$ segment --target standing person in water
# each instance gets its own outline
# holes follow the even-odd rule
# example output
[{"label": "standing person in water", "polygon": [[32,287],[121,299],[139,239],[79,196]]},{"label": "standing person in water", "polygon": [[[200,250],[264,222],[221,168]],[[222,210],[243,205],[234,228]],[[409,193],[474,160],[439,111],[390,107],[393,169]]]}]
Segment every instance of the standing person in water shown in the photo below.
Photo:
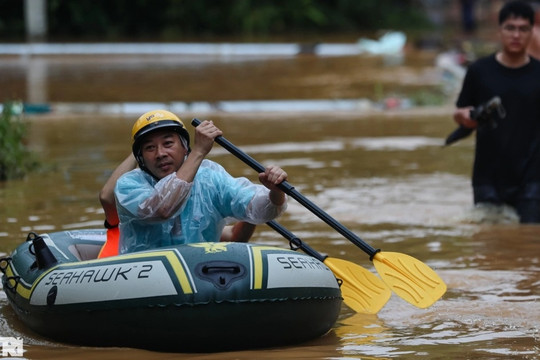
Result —
[{"label": "standing person in water", "polygon": [[115,187],[116,206],[120,223],[120,253],[124,253],[177,244],[219,241],[224,227],[230,219],[256,224],[264,223],[278,217],[286,209],[286,194],[277,186],[288,178],[286,172],[276,166],[269,166],[258,176],[262,185],[255,185],[245,178],[234,178],[218,164],[205,158],[212,148],[215,138],[223,133],[210,121],[203,121],[195,130],[195,141],[191,148],[189,135],[182,121],[173,113],[163,110],[156,110],[143,114],[135,123],[132,130],[132,151],[139,168],[129,171],[118,178]]},{"label": "standing person in water", "polygon": [[[532,37],[532,31],[534,24],[534,12],[529,4],[521,1],[512,1],[505,4],[499,13],[498,35],[501,49],[494,54],[478,60],[468,68],[456,105],[454,120],[459,124],[469,128],[476,128],[476,143],[472,182],[475,204],[509,205],[515,209],[522,223],[540,223],[540,62],[529,55],[527,49]],[[470,117],[470,110],[495,96],[499,96],[506,111],[506,118],[500,119],[496,128],[478,127],[478,123]]]}]

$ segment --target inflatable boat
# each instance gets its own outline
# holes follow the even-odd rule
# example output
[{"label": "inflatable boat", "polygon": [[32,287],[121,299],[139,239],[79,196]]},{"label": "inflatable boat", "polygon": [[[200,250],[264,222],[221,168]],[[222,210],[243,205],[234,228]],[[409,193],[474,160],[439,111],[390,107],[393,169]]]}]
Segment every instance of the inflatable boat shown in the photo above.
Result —
[{"label": "inflatable boat", "polygon": [[339,284],[330,269],[317,259],[286,249],[262,245],[241,243],[201,243],[176,246],[98,259],[98,254],[106,238],[105,230],[77,230],[42,234],[30,233],[26,241],[17,247],[10,256],[0,259],[3,287],[10,304],[23,323],[32,330],[52,340],[90,346],[123,346],[163,351],[206,352],[280,346],[299,343],[322,336],[332,328],[339,314],[342,300]]}]

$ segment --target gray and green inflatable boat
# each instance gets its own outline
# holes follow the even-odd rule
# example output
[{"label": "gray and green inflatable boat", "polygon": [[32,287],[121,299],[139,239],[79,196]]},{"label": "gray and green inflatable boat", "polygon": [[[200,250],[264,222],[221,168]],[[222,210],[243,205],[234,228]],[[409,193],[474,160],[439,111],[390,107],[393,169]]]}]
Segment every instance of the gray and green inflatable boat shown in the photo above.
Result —
[{"label": "gray and green inflatable boat", "polygon": [[338,282],[329,268],[317,259],[286,249],[262,245],[241,243],[202,243],[176,246],[98,259],[97,255],[106,239],[106,231],[97,229],[56,232],[45,234],[30,233],[26,241],[16,248],[10,256],[0,259],[3,287],[10,304],[18,316],[28,328],[52,340],[90,346],[122,346],[164,351],[206,352],[280,346],[296,344],[322,336],[332,328],[339,315],[342,299]]}]

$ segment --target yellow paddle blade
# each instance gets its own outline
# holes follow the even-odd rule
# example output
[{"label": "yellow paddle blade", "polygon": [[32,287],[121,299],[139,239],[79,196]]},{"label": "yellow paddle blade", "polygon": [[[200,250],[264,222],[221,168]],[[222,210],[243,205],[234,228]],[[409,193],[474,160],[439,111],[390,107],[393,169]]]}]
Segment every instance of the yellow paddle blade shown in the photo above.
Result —
[{"label": "yellow paddle blade", "polygon": [[390,299],[391,291],[381,279],[366,269],[351,262],[340,259],[332,258],[326,258],[324,262],[333,272],[336,277],[342,280],[341,290],[345,304],[355,311],[362,313],[376,314],[386,303]]},{"label": "yellow paddle blade", "polygon": [[380,252],[375,255],[373,261],[376,269],[381,277],[390,288],[399,296],[410,303],[420,308],[427,308],[437,301],[446,292],[447,286],[440,277],[428,266],[422,262],[410,256],[404,254],[392,252]]}]

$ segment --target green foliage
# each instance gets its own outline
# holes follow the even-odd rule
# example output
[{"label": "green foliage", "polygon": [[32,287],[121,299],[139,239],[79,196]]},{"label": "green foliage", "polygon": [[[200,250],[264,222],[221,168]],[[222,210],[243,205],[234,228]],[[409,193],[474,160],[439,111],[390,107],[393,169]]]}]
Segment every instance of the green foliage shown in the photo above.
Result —
[{"label": "green foliage", "polygon": [[0,181],[23,177],[29,172],[38,166],[38,162],[35,158],[33,154],[29,151],[24,143],[27,131],[26,125],[23,121],[22,114],[22,104],[7,102],[3,104],[3,109],[0,118]]},{"label": "green foliage", "polygon": [[[358,31],[373,31],[382,29],[407,30],[426,26],[428,22],[420,0],[225,0],[116,0],[112,1],[94,0],[47,0],[49,39],[72,39],[111,40],[127,39],[176,40],[222,36],[251,38],[255,37],[284,36],[293,34],[321,34],[342,33]],[[22,16],[23,2],[19,0],[3,0],[1,5],[0,28],[7,30],[1,36],[11,35],[15,32],[24,31],[24,20]]]}]

